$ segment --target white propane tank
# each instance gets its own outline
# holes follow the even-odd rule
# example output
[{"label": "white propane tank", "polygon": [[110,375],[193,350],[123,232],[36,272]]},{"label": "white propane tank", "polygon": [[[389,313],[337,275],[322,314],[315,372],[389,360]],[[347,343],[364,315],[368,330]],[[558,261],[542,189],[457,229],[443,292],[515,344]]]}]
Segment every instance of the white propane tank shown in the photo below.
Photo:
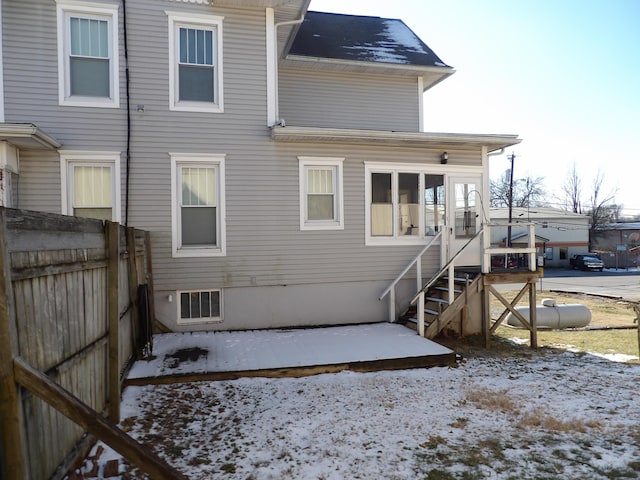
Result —
[{"label": "white propane tank", "polygon": [[[557,305],[554,299],[546,298],[541,300],[541,305],[536,307],[537,323],[537,328],[552,329],[577,328],[584,327],[590,323],[591,319],[591,313],[588,307],[580,304],[565,304]],[[509,313],[506,318],[506,322],[510,326],[521,328],[525,328],[517,317],[513,313]],[[528,321],[530,321],[529,311],[529,307],[515,307],[514,309]]]}]

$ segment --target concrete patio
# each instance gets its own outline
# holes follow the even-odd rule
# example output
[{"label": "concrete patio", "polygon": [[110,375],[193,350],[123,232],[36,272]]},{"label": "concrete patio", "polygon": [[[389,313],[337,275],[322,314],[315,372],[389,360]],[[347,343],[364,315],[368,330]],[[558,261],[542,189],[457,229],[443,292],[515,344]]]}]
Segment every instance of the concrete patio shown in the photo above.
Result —
[{"label": "concrete patio", "polygon": [[293,329],[159,334],[154,336],[153,356],[135,362],[124,385],[140,385],[230,379],[244,377],[296,377],[349,370],[358,371],[371,371],[429,367],[455,364],[456,354],[452,350],[420,336],[402,325],[385,323],[302,329]]}]

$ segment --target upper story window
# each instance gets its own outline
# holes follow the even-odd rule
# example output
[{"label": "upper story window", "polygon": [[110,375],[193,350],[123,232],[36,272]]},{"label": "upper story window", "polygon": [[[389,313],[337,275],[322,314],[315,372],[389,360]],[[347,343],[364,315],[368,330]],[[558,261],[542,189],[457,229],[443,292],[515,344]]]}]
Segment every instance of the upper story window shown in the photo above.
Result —
[{"label": "upper story window", "polygon": [[339,229],[344,229],[342,184],[343,158],[333,158],[299,157],[300,193],[300,230],[316,230]]},{"label": "upper story window", "polygon": [[220,113],[224,111],[223,102],[222,34],[222,23],[223,17],[207,15],[201,15],[167,12],[169,24],[170,110]]},{"label": "upper story window", "polygon": [[60,151],[61,163],[62,207],[62,214],[113,221],[120,221],[120,191],[119,187],[120,169],[120,152],[78,152]]},{"label": "upper story window", "polygon": [[103,4],[88,5],[66,0],[57,0],[58,32],[58,63],[59,105],[117,108],[119,103],[118,9],[117,5]]},{"label": "upper story window", "polygon": [[173,257],[221,256],[225,254],[224,163],[224,155],[206,154],[170,154],[172,170],[172,209]]}]

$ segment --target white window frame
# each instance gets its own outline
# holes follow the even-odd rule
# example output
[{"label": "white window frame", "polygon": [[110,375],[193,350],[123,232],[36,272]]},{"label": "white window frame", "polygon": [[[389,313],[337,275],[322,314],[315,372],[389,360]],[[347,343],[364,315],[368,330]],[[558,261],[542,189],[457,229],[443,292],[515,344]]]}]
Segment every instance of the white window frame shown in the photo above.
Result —
[{"label": "white window frame", "polygon": [[[218,113],[224,113],[223,64],[223,16],[164,11],[168,17],[169,66],[169,109],[175,111]],[[214,102],[186,101],[180,101],[178,93],[179,86],[178,81],[178,66],[179,36],[176,31],[181,27],[201,29],[214,29]]]},{"label": "white window frame", "polygon": [[[468,167],[459,167],[447,165],[446,169],[438,165],[365,161],[365,204],[365,246],[413,245],[424,245],[426,239],[431,237],[426,236],[424,230],[424,215],[425,207],[424,188],[425,174],[444,175],[445,188],[448,196],[448,183],[451,176],[481,173],[481,169],[472,169]],[[397,195],[398,173],[412,173],[419,174],[420,209],[419,228],[419,235],[411,236],[398,235],[399,229],[396,215],[398,202]],[[371,173],[392,173],[393,219],[393,235],[386,237],[371,235]],[[447,203],[447,208],[451,208]]]},{"label": "white window frame", "polygon": [[[171,204],[172,226],[172,256],[176,258],[181,257],[213,257],[226,255],[226,225],[225,202],[225,154],[170,153],[169,153],[171,160]],[[181,246],[181,219],[179,198],[180,194],[178,182],[180,168],[189,166],[204,167],[215,167],[217,171],[216,179],[217,183],[216,229],[218,237],[218,246],[202,247]]]},{"label": "white window frame", "polygon": [[[119,21],[117,4],[90,3],[86,2],[69,0],[56,0],[57,10],[57,38],[58,60],[58,83],[59,105],[70,106],[112,108],[119,108],[120,104],[119,93],[119,50],[118,29]],[[110,97],[70,96],[70,26],[69,20],[71,16],[104,20],[109,23],[109,69]]]},{"label": "white window frame", "polygon": [[[186,290],[176,291],[177,302],[176,300],[177,308],[177,325],[189,325],[207,323],[223,323],[223,291],[219,288],[212,288],[210,289]],[[219,296],[219,309],[220,317],[192,317],[188,319],[183,319],[181,315],[182,295],[184,293],[190,294],[195,293],[202,293],[205,292],[210,292],[208,293],[218,292]]]},{"label": "white window frame", "polygon": [[61,212],[65,215],[73,215],[73,200],[74,196],[73,187],[73,183],[70,178],[73,166],[107,166],[111,168],[112,182],[112,221],[116,222],[120,222],[121,218],[121,209],[120,168],[121,152],[71,151],[59,150],[60,160],[61,182]]},{"label": "white window frame", "polygon": [[[344,212],[343,189],[343,168],[344,158],[330,157],[312,157],[298,156],[299,163],[300,225],[300,230],[340,230],[344,229]],[[334,173],[333,177],[334,197],[334,218],[331,220],[309,220],[307,217],[308,208],[307,207],[308,191],[307,184],[307,169],[317,167],[324,169],[332,169]]]}]

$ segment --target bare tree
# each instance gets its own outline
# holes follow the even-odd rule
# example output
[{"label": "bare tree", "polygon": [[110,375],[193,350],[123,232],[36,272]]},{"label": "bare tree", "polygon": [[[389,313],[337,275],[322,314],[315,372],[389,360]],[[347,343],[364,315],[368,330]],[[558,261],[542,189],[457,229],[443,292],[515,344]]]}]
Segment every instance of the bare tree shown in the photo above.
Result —
[{"label": "bare tree", "polygon": [[[545,191],[543,187],[543,183],[544,177],[527,177],[513,180],[513,188],[512,207],[520,207],[524,208],[529,207],[541,206],[542,200],[545,196]],[[498,179],[490,181],[490,203],[492,207],[500,207],[507,208],[509,204],[510,181],[511,175],[510,169],[507,169]]]},{"label": "bare tree", "polygon": [[601,225],[617,221],[620,215],[621,207],[615,203],[615,199],[616,189],[611,190],[608,194],[603,194],[603,186],[605,175],[599,170],[593,181],[592,193],[589,200],[589,207],[587,212],[590,217],[590,228],[589,232],[590,244],[595,232]]},{"label": "bare tree", "polygon": [[564,202],[569,210],[575,213],[582,213],[581,197],[582,195],[582,182],[577,172],[576,164],[574,163],[568,175],[562,188],[565,197]]}]

